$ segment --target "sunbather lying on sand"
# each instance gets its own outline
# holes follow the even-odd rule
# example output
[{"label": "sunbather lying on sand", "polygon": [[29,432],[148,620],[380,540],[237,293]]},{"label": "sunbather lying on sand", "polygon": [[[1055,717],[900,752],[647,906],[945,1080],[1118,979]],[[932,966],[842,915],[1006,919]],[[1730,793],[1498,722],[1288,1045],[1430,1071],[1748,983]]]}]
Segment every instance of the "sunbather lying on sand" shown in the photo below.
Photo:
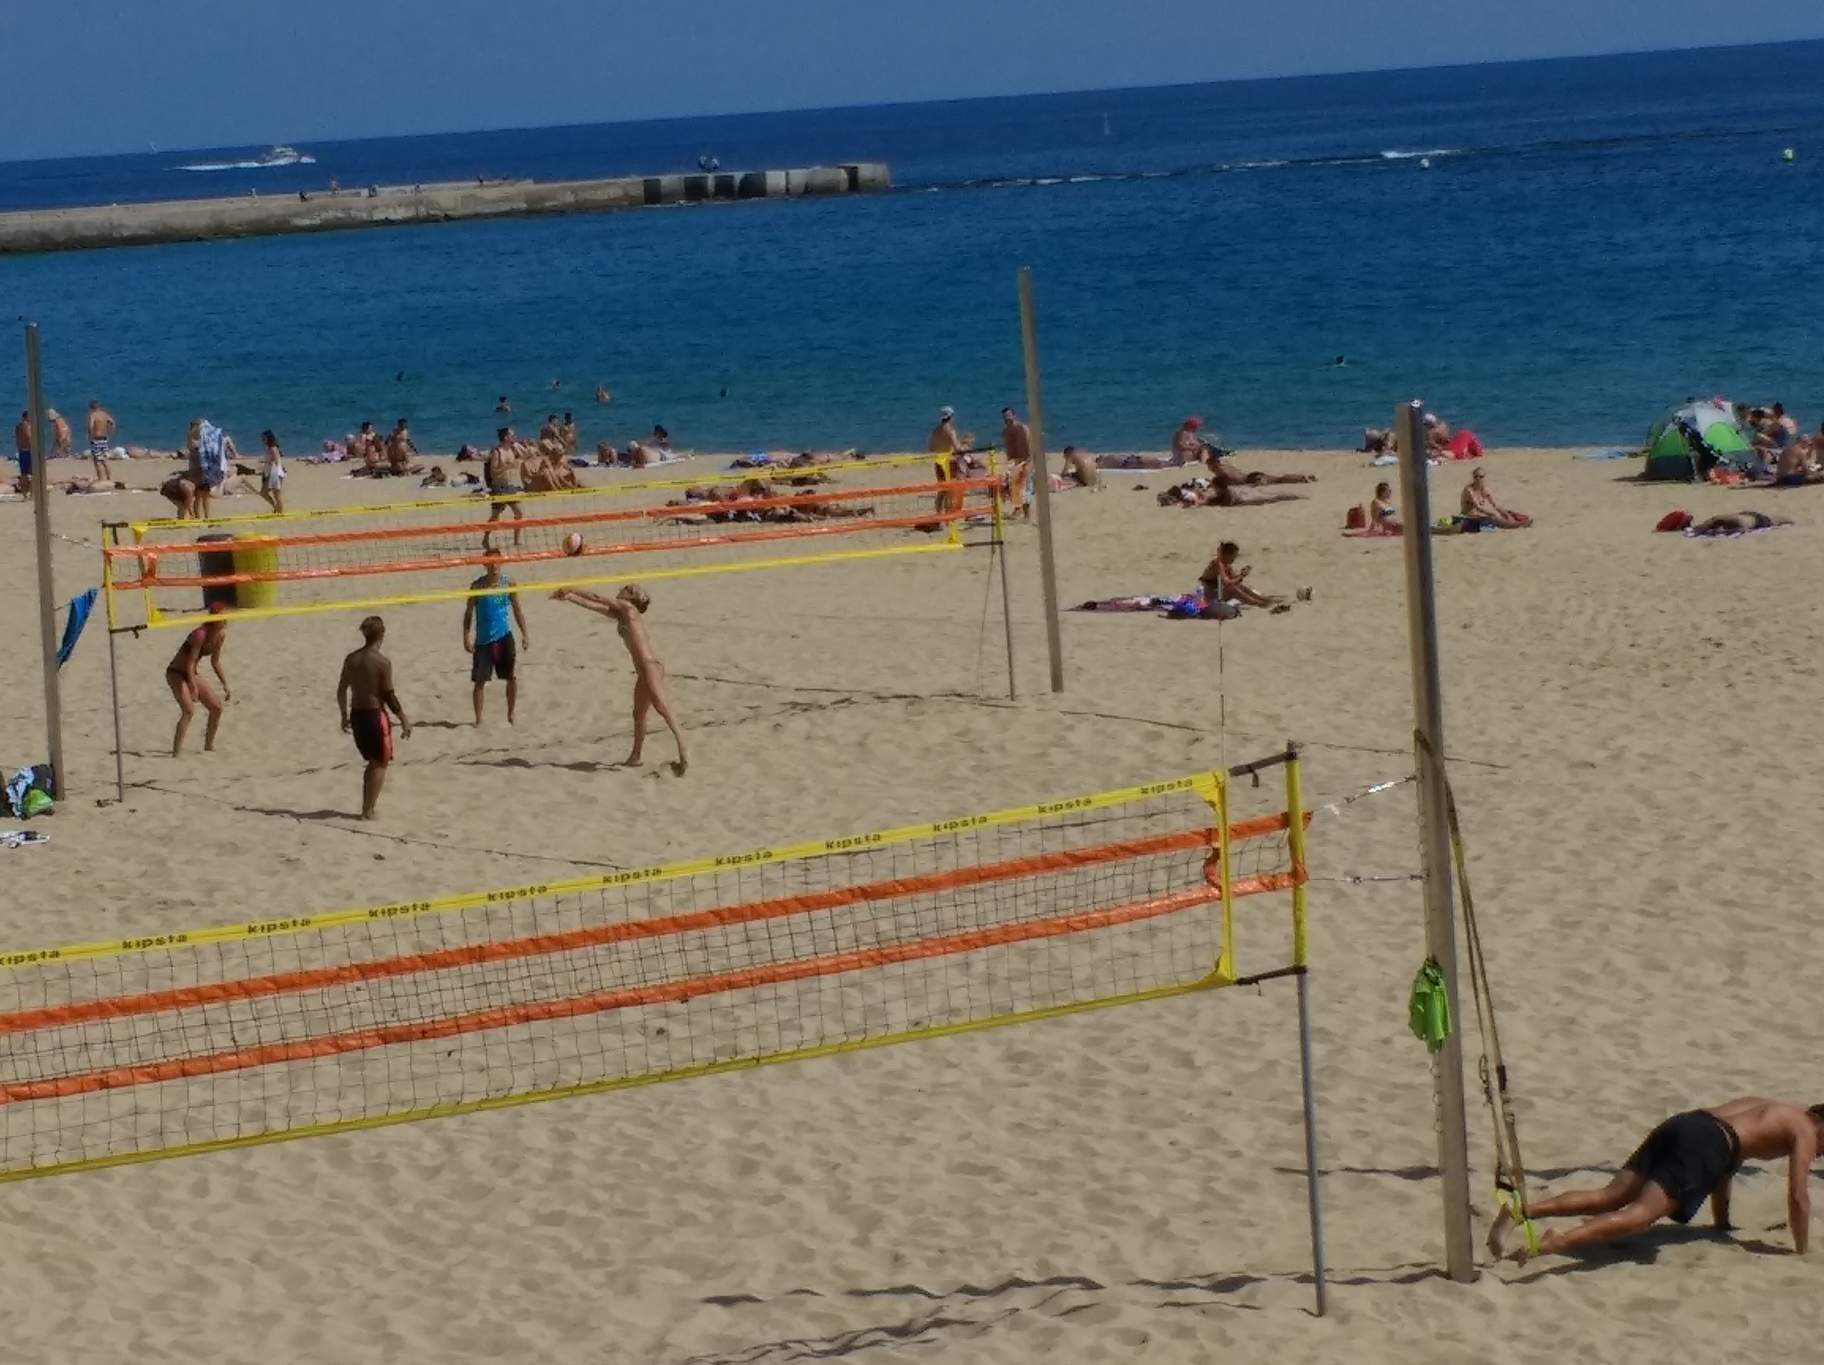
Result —
[{"label": "sunbather lying on sand", "polygon": [[1699,521],[1692,518],[1690,514],[1682,511],[1670,514],[1661,520],[1657,529],[1665,531],[1682,532],[1689,537],[1726,537],[1795,524],[1792,519],[1753,511],[1719,515]]},{"label": "sunbather lying on sand", "polygon": [[[779,506],[747,506],[741,504],[793,496],[792,489],[778,490],[765,480],[749,479],[733,486],[693,486],[685,489],[683,499],[670,501],[665,505],[697,510],[700,514],[667,519],[720,523],[739,521],[789,523],[872,516],[876,510],[873,505],[857,506],[821,502]],[[718,510],[716,504],[733,504]]]},{"label": "sunbather lying on sand", "polygon": [[1206,463],[1214,480],[1234,487],[1273,484],[1303,484],[1317,482],[1317,476],[1308,474],[1270,474],[1260,471],[1243,472],[1235,467],[1230,459],[1232,453],[1213,446],[1206,446]]}]

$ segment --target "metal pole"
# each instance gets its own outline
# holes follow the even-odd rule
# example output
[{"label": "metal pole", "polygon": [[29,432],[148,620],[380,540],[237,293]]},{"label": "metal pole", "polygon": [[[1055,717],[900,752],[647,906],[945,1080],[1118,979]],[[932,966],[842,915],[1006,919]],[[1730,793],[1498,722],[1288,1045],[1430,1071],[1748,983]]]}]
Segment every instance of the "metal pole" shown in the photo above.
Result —
[{"label": "metal pole", "polygon": [[33,477],[41,643],[48,754],[53,776],[51,794],[55,801],[65,800],[68,782],[64,762],[51,540],[47,442],[42,391],[38,327],[34,322],[25,324],[25,361],[32,433]]},{"label": "metal pole", "polygon": [[[1004,519],[999,482],[997,477],[993,482],[992,492],[994,513],[994,537],[991,543],[991,553],[998,561],[1001,590],[1007,659],[1009,700],[1017,699],[1015,672],[1015,657],[1009,581],[1004,533]],[[991,476],[994,472],[994,460],[992,454],[989,461]]]},{"label": "metal pole", "polygon": [[[1422,426],[1422,405],[1416,400],[1396,408],[1405,532],[1404,542],[1415,730],[1427,743],[1416,747],[1427,950],[1442,970],[1452,1021],[1461,1019],[1457,985],[1453,881],[1442,766],[1444,745],[1426,444]],[[1461,1037],[1454,1029],[1435,1058],[1439,1166],[1442,1177],[1447,1268],[1452,1279],[1469,1283],[1475,1276],[1470,1217],[1466,1118]]]},{"label": "metal pole", "polygon": [[1036,485],[1043,594],[1049,656],[1051,692],[1060,694],[1064,689],[1064,680],[1050,505],[1049,474],[1045,457],[1045,439],[1030,267],[1021,267],[1018,279],[1029,423],[1031,435],[1031,466]]},{"label": "metal pole", "polygon": [[1308,969],[1301,969],[1296,978],[1299,1026],[1309,1218],[1317,1317],[1326,1314],[1326,1272],[1317,1143],[1308,987]]},{"label": "metal pole", "polygon": [[1317,1317],[1325,1316],[1327,1294],[1316,1123],[1308,993],[1308,944],[1306,891],[1308,869],[1305,840],[1305,812],[1302,799],[1302,776],[1298,745],[1289,741],[1286,748],[1285,791],[1289,850],[1294,878],[1292,893],[1293,962],[1297,980],[1303,1108],[1307,1169],[1307,1192]]},{"label": "metal pole", "polygon": [[[102,587],[108,632],[111,694],[114,730],[114,745],[117,774],[117,802],[124,803],[124,758],[118,680],[117,650],[111,564],[104,546],[102,557]],[[118,545],[118,531],[112,523],[103,528],[108,545]]]}]

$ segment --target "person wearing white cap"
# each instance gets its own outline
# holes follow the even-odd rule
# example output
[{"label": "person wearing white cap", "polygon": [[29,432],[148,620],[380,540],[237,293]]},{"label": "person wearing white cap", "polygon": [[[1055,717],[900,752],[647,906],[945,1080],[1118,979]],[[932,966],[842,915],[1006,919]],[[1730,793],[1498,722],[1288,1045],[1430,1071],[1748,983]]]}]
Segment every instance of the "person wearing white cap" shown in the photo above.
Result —
[{"label": "person wearing white cap", "polygon": [[[936,481],[942,483],[948,482],[959,475],[958,459],[965,447],[955,427],[954,408],[946,405],[939,408],[939,420],[928,441],[928,450],[936,457],[933,462]],[[961,510],[962,494],[955,490],[943,490],[935,497],[934,510],[940,514]]]}]

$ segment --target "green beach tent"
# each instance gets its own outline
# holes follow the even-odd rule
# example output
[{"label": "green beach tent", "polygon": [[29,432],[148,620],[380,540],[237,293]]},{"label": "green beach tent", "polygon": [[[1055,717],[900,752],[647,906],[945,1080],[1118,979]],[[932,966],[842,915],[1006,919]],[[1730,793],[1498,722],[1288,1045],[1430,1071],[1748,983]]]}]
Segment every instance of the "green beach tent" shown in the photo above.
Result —
[{"label": "green beach tent", "polygon": [[1718,463],[1746,469],[1754,464],[1751,441],[1737,424],[1732,410],[1727,405],[1713,401],[1688,402],[1667,412],[1650,429],[1647,440],[1646,465],[1640,477],[1650,480],[1694,480],[1702,477]]}]

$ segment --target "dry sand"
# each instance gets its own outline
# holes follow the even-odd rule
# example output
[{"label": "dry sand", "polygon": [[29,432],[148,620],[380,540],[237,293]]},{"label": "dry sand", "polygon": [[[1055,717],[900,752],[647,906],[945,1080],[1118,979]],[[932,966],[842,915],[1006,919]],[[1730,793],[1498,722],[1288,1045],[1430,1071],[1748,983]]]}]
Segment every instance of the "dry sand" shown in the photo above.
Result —
[{"label": "dry sand", "polygon": [[[1405,990],[1424,952],[1416,886],[1329,880],[1417,867],[1410,786],[1320,820],[1313,833],[1314,1001],[1332,1293],[1329,1318],[1311,1317],[1292,990],[1274,986],[583,1100],[9,1186],[0,1193],[0,1358],[22,1362],[780,1361],[809,1359],[1430,1361],[1807,1359],[1824,1319],[1818,1264],[1789,1255],[1781,1170],[1751,1168],[1738,1185],[1736,1237],[1666,1229],[1611,1254],[1444,1281],[1429,1068],[1404,1023]],[[71,800],[46,824],[51,844],[1,854],[0,946],[23,947],[433,895],[894,824],[1169,776],[1303,741],[1314,802],[1407,773],[1410,705],[1400,544],[1341,538],[1342,513],[1384,476],[1350,453],[1247,456],[1244,464],[1320,472],[1309,502],[1235,511],[1157,508],[1158,473],[1056,499],[1062,599],[1187,589],[1218,538],[1237,538],[1267,590],[1314,586],[1314,603],[1224,626],[1202,623],[1066,614],[1066,694],[1047,696],[1034,532],[1012,531],[1021,701],[1004,704],[998,597],[979,553],[658,584],[650,626],[695,746],[688,778],[607,770],[626,742],[627,665],[606,623],[535,600],[521,725],[472,731],[456,610],[395,610],[388,645],[420,731],[401,749],[375,829],[352,822],[360,768],[336,721],[332,687],[354,623],[337,615],[243,625],[231,633],[232,702],[217,753],[165,756],[174,710],[160,677],[176,633],[119,641],[129,785],[124,807],[112,797],[106,637],[92,629],[65,674]],[[1805,726],[1824,632],[1824,492],[1742,494],[1617,482],[1632,466],[1507,450],[1487,459],[1496,494],[1539,518],[1536,529],[1438,543],[1448,733],[1530,1164],[1546,1189],[1602,1179],[1664,1114],[1746,1092],[1819,1100],[1811,894],[1824,862],[1802,830],[1824,791]],[[42,757],[29,509],[0,505],[6,664],[1,767]],[[96,519],[159,512],[143,495],[55,499],[59,600],[97,581]],[[1650,533],[1679,504],[1704,514],[1755,506],[1796,517],[1799,527],[1715,544]],[[363,487],[300,467],[288,491],[296,506],[350,499]],[[1275,939],[1243,923],[1243,969],[1267,967]],[[1471,1111],[1478,1203],[1487,1187],[1487,1121]],[[1452,505],[1467,468],[1434,471],[1435,496]]]}]

